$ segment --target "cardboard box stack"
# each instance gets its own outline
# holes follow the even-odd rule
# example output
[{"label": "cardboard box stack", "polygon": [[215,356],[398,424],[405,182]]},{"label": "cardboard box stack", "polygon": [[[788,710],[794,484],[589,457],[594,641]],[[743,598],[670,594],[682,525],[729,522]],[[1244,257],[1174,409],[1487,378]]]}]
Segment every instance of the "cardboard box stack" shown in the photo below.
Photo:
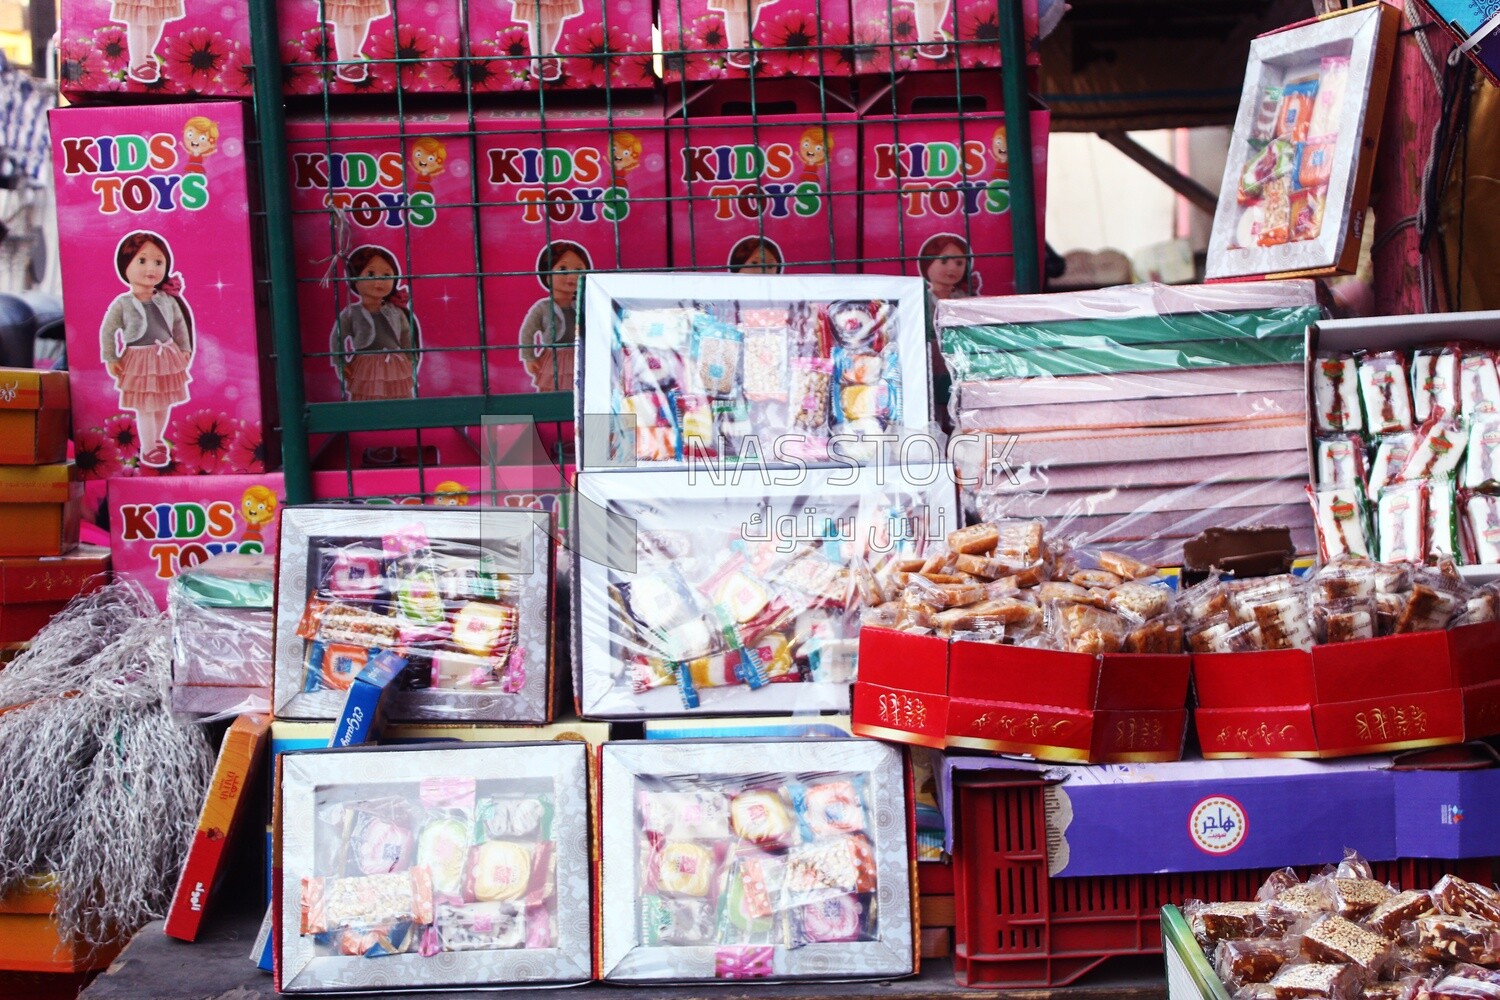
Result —
[{"label": "cardboard box stack", "polygon": [[82,493],[77,467],[67,456],[70,401],[69,379],[67,373],[22,369],[0,369],[0,646],[10,647],[27,641],[71,599],[100,585],[110,568],[107,550],[78,544]]}]

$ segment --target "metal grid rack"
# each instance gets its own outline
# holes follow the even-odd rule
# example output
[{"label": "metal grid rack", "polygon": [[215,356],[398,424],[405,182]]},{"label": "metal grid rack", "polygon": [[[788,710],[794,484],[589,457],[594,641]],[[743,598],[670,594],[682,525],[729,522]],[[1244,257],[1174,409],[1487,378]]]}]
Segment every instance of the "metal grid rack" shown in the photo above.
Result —
[{"label": "metal grid rack", "polygon": [[[458,82],[458,92],[437,94],[394,92],[376,97],[331,93],[330,78],[343,63],[324,50],[317,61],[288,64],[282,72],[314,71],[323,81],[319,95],[284,100],[282,73],[264,72],[255,75],[254,112],[259,137],[267,254],[266,267],[287,501],[297,504],[312,499],[313,439],[322,436],[343,447],[348,495],[355,496],[353,434],[402,430],[416,435],[415,461],[423,495],[431,494],[423,436],[516,418],[537,424],[556,469],[563,468],[565,425],[574,415],[573,391],[506,392],[497,384],[496,367],[524,346],[492,335],[485,320],[493,303],[524,287],[529,295],[556,275],[541,258],[530,270],[489,267],[482,244],[488,209],[522,204],[486,195],[479,183],[480,146],[506,131],[523,132],[544,150],[583,128],[568,121],[582,94],[600,104],[609,140],[634,126],[626,110],[642,92],[678,112],[663,123],[668,142],[688,143],[712,128],[694,106],[722,85],[680,80],[642,90],[561,91],[549,87],[502,95],[485,92],[484,79],[496,69],[523,77],[530,55],[481,53],[465,44],[463,56],[442,56],[442,71]],[[307,376],[338,352],[306,348],[328,334],[304,337],[299,303],[314,282],[337,310],[354,286],[342,270],[348,251],[347,217],[327,208],[293,210],[287,104],[302,116],[321,120],[324,152],[335,151],[330,126],[346,115],[395,117],[395,133],[385,135],[404,156],[431,115],[445,113],[459,123],[444,139],[467,147],[471,169],[467,199],[445,205],[468,213],[476,267],[450,277],[471,278],[479,323],[466,342],[439,347],[414,344],[407,354],[419,364],[430,357],[468,355],[478,374],[474,391],[361,401],[309,399]],[[956,127],[960,146],[968,138],[989,142],[973,118],[976,94],[999,91],[1006,133],[1011,151],[1008,175],[1009,212],[982,218],[962,211],[962,235],[970,248],[978,226],[1010,226],[1012,252],[988,256],[1011,257],[1016,292],[1039,291],[1040,275],[1027,56],[1021,0],[993,0],[993,17],[971,18],[962,37],[953,38],[946,70],[909,74],[911,38],[866,42],[843,38],[788,39],[786,49],[754,45],[722,51],[754,59],[794,51],[813,71],[789,82],[751,74],[732,86],[754,142],[778,121],[777,91],[787,86],[805,88],[817,105],[811,120],[826,131],[859,104],[866,115],[888,116],[894,143],[901,143],[903,86],[913,77],[940,82],[947,102],[923,118]],[[869,195],[861,174],[852,191],[828,185],[827,256],[802,246],[798,267],[848,273],[904,260],[898,248],[839,246],[835,234],[853,230],[848,214]],[[254,64],[281,67],[283,54],[278,38],[277,0],[249,0]],[[664,229],[681,202],[695,215],[712,211],[709,195],[669,192],[663,197],[631,200],[633,223]],[[297,234],[306,232],[305,214],[323,214],[327,219],[329,277],[298,276]],[[393,59],[361,61],[367,69],[384,66],[387,79],[403,80],[439,59],[398,45]],[[571,349],[577,345],[553,329],[545,351],[558,390],[571,381]],[[408,201],[388,214],[400,224],[404,254],[397,271],[412,286],[412,220]],[[536,129],[494,125],[493,112],[521,107],[534,112]],[[824,72],[832,64],[871,58],[881,72],[844,76]],[[987,60],[962,58],[965,46],[999,47],[999,69],[982,66]],[[897,234],[905,223],[898,193],[886,192],[882,207],[896,214]],[[615,260],[630,232],[617,219],[610,224]],[[695,53],[666,51],[656,65],[679,66]],[[542,220],[542,245],[553,245],[551,214]],[[882,0],[893,27],[898,25],[897,0]],[[713,265],[693,266],[673,260],[672,270],[715,270]],[[421,287],[412,289],[411,316],[421,308]],[[470,11],[467,3],[460,8],[466,39]],[[565,489],[561,471],[545,488]],[[402,194],[410,191],[409,172],[402,171]],[[391,0],[397,24],[403,0]],[[609,69],[611,54],[593,55]],[[755,231],[765,238],[763,210]]]}]

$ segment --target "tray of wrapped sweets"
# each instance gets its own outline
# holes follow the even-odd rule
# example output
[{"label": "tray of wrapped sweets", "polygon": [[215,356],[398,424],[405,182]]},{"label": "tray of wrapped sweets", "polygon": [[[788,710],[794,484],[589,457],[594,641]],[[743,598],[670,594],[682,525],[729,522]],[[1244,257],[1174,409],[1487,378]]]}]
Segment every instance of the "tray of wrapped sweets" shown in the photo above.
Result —
[{"label": "tray of wrapped sweets", "polygon": [[1184,652],[1173,587],[1157,569],[1111,551],[1072,549],[1048,540],[1040,520],[982,523],[949,533],[945,547],[902,565],[904,589],[898,599],[866,610],[860,635],[860,669],[853,693],[853,726],[855,733],[913,744],[1028,754],[1043,760],[1094,763],[1179,760],[1187,721],[1186,701],[1190,659]]},{"label": "tray of wrapped sweets", "polygon": [[1275,756],[1330,757],[1457,743],[1500,732],[1500,620],[1500,592],[1493,585],[1471,586],[1449,565],[1437,568],[1346,558],[1325,565],[1305,580],[1289,575],[1230,581],[1208,581],[1182,593],[1177,605],[1192,658],[1196,705],[1193,717],[1204,755],[1209,758]]},{"label": "tray of wrapped sweets", "polygon": [[1272,875],[1252,901],[1207,903],[1193,901],[1163,910],[1163,928],[1179,953],[1182,975],[1173,977],[1172,998],[1199,996],[1240,1000],[1283,1000],[1290,997],[1335,1000],[1482,1000],[1500,995],[1500,895],[1491,887],[1446,874],[1429,889],[1393,886],[1375,879],[1367,862],[1353,854],[1304,883],[1289,868]]}]

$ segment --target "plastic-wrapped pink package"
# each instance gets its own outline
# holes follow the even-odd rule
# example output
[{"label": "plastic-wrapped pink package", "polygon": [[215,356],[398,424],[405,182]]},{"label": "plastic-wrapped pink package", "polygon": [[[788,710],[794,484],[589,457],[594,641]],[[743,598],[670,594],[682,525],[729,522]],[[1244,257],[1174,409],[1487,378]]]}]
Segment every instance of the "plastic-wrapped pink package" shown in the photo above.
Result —
[{"label": "plastic-wrapped pink package", "polygon": [[871,740],[745,740],[612,742],[601,754],[601,950],[603,979],[630,982],[731,979],[881,978],[909,973],[913,967],[910,851],[901,789],[905,780],[901,753]]},{"label": "plastic-wrapped pink package", "polygon": [[449,745],[288,753],[279,761],[276,871],[281,880],[273,929],[278,993],[357,992],[579,982],[590,978],[590,800],[588,752],[585,744],[561,742],[458,747]]},{"label": "plastic-wrapped pink package", "polygon": [[272,675],[272,641],[275,561],[273,556],[225,554],[183,570],[169,585],[167,601],[173,636],[173,678],[172,703],[175,711],[215,717],[269,711]]},{"label": "plastic-wrapped pink package", "polygon": [[545,513],[517,509],[292,507],[284,512],[278,576],[274,703],[278,717],[313,719],[337,717],[344,693],[375,650],[395,650],[408,663],[385,707],[392,720],[546,722],[551,716],[554,695],[551,656],[552,519]]}]

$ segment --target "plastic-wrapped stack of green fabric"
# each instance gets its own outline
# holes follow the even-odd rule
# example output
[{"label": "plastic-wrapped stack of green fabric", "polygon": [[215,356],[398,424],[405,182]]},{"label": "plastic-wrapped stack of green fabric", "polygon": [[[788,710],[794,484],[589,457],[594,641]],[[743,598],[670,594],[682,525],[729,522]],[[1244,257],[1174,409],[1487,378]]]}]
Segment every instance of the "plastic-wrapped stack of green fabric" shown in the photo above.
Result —
[{"label": "plastic-wrapped stack of green fabric", "polygon": [[172,703],[175,711],[214,717],[269,711],[272,670],[272,639],[275,560],[272,556],[235,554],[218,555],[183,571],[174,579],[168,590],[168,607],[172,623],[174,669]]},{"label": "plastic-wrapped stack of green fabric", "polygon": [[954,385],[950,404],[956,433],[963,435],[953,452],[966,477],[983,481],[963,488],[970,513],[986,519],[1042,518],[1051,536],[1122,549],[1147,562],[1178,565],[1183,541],[1211,527],[1290,526],[1300,550],[1313,551],[1312,521],[1303,490],[1308,478],[1305,361],[1306,327],[1323,317],[1312,282],[1285,281],[1194,286],[1134,285],[1091,292],[944,301],[938,308],[939,338]]}]

